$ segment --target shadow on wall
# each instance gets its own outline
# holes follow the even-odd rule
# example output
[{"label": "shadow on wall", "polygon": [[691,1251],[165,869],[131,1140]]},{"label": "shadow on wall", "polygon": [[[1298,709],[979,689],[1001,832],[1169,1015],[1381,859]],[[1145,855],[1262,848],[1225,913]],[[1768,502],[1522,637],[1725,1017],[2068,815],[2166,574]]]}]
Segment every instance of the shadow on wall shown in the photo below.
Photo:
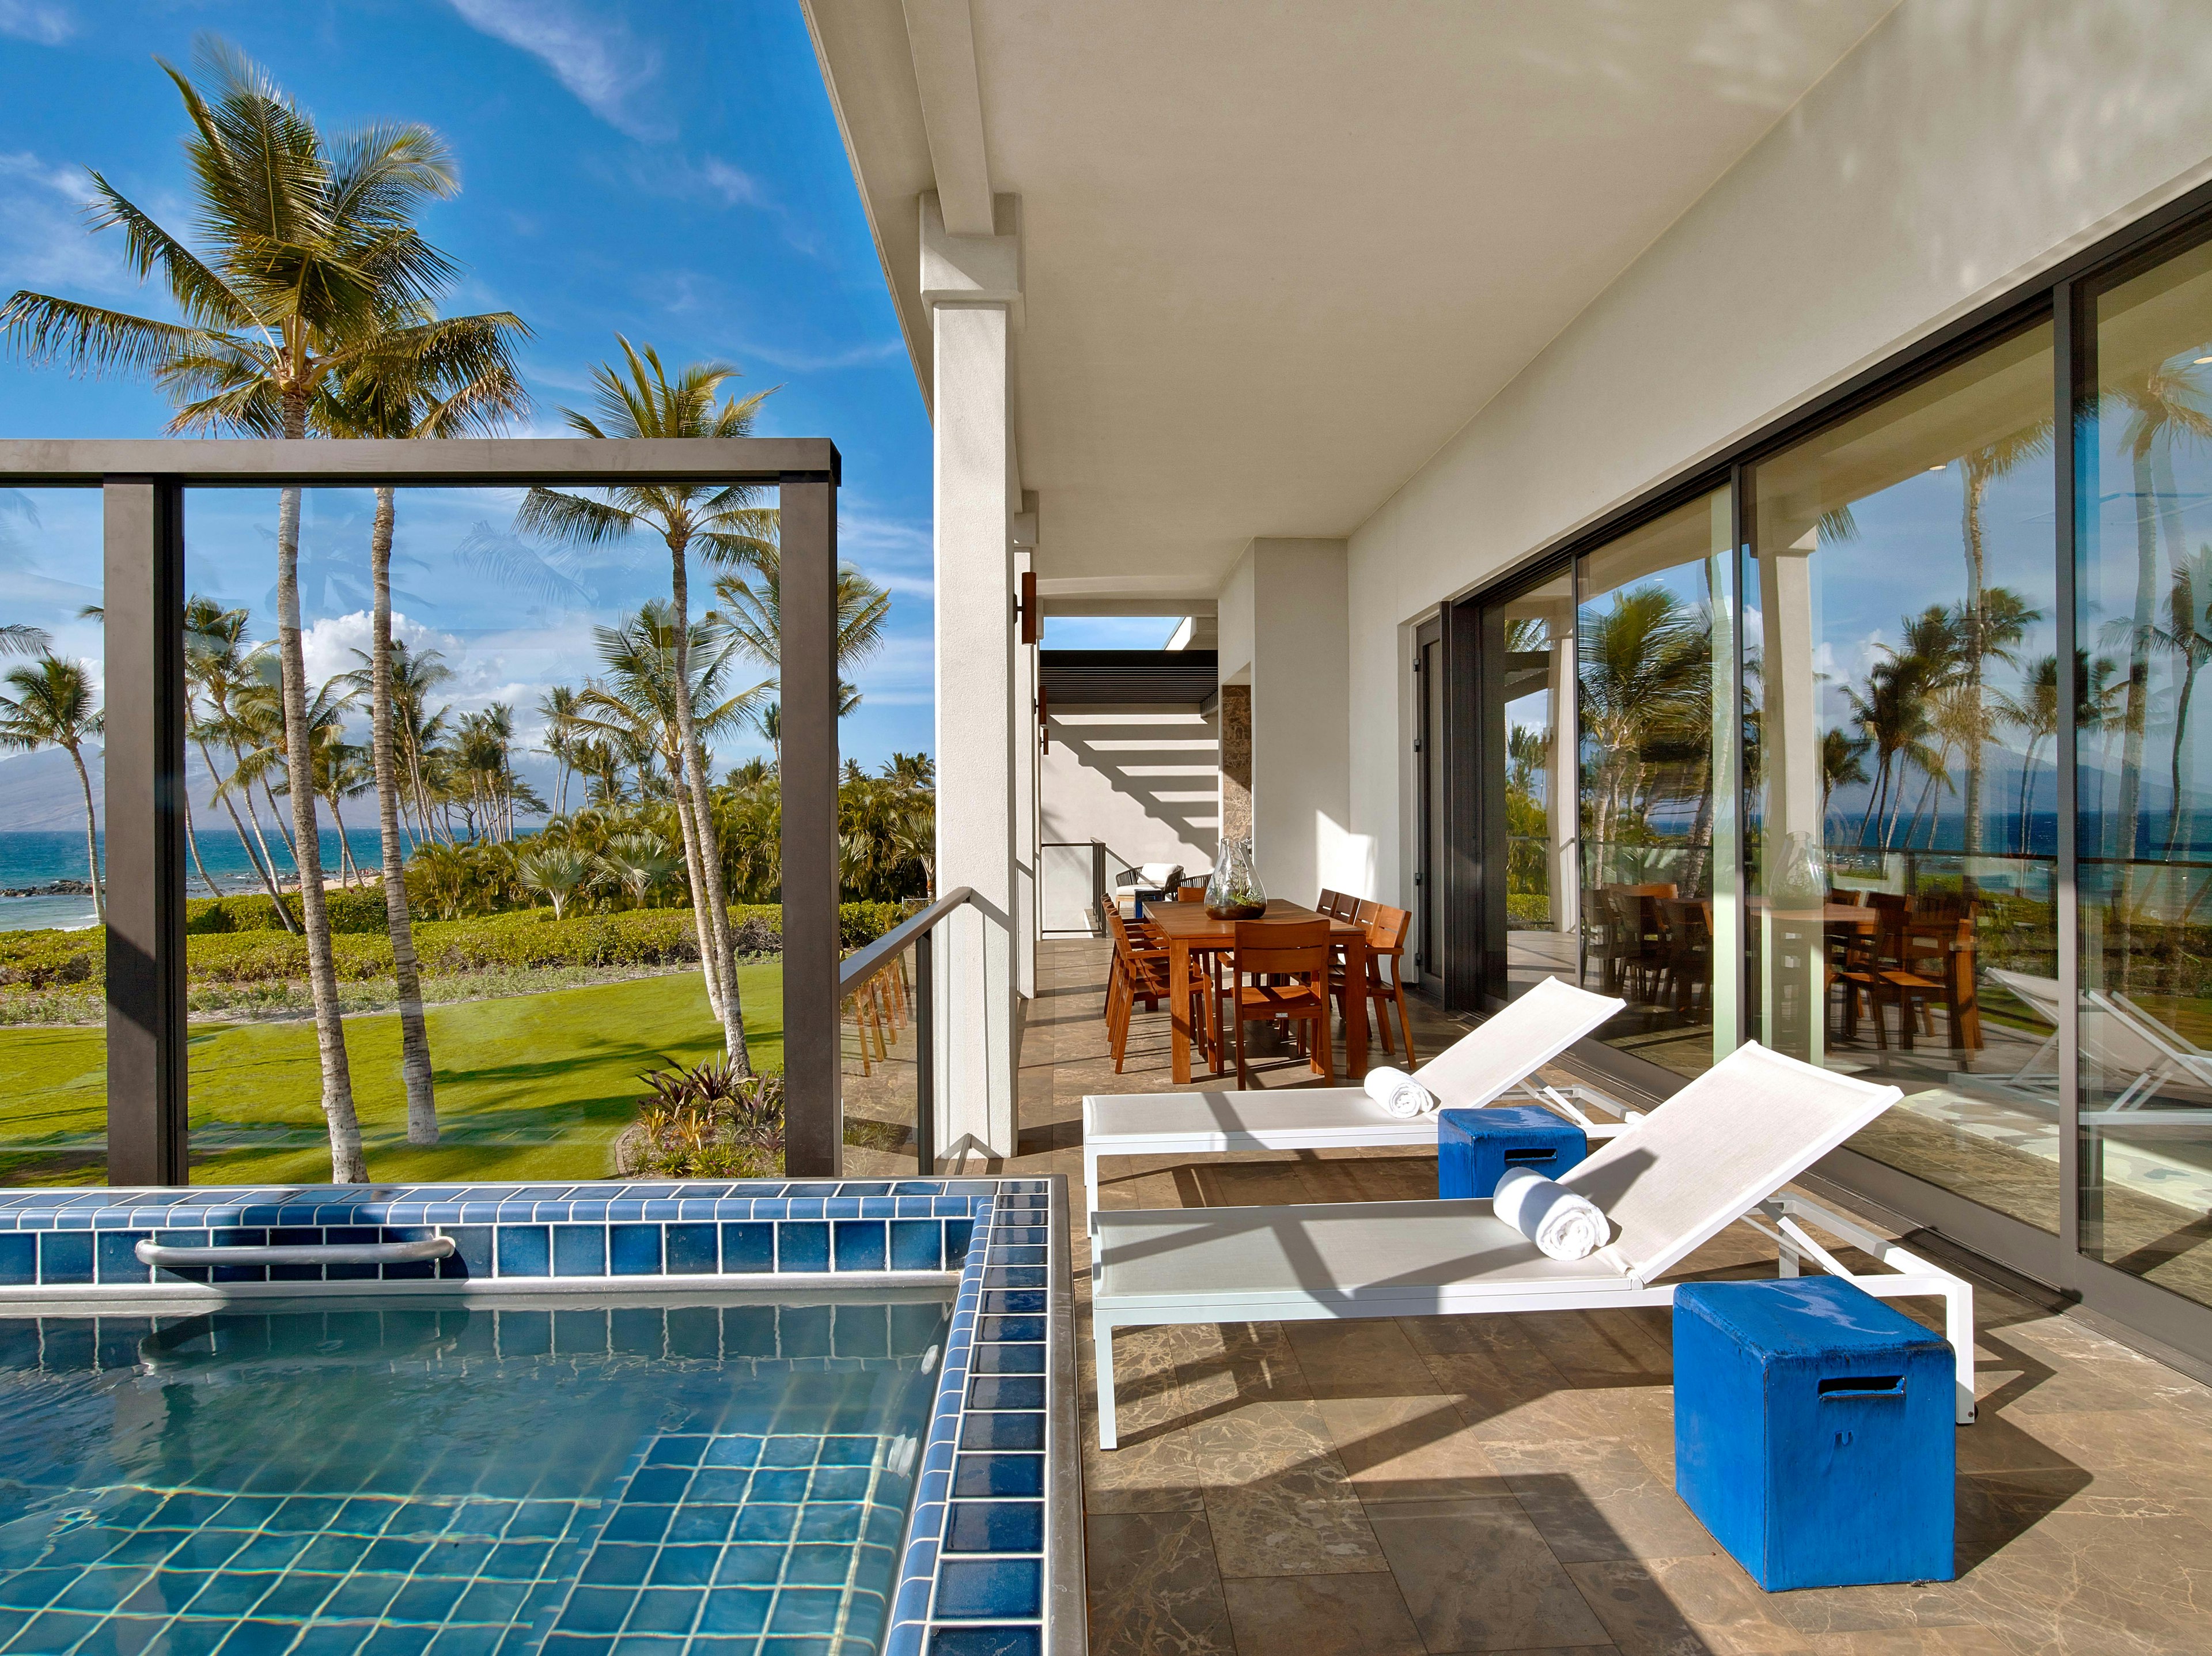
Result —
[{"label": "shadow on wall", "polygon": [[[1085,708],[1049,715],[1050,747],[1041,756],[1038,792],[1040,837],[1046,844],[1101,842],[1107,847],[1105,877],[1151,861],[1179,863],[1189,873],[1201,872],[1212,865],[1218,819],[1218,735],[1214,718],[1190,706]],[[1071,898],[1079,910],[1088,893],[1074,893]]]}]

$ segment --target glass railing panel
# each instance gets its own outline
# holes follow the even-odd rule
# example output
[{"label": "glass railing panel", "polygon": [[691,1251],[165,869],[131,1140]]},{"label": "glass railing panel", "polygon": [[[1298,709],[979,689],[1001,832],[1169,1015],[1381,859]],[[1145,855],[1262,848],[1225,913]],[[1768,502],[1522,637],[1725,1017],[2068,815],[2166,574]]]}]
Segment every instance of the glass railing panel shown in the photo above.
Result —
[{"label": "glass railing panel", "polygon": [[840,1045],[845,1171],[849,1178],[908,1177],[917,1170],[917,1122],[921,1046],[918,951],[929,946],[927,934],[858,977],[848,978],[841,1020]]}]

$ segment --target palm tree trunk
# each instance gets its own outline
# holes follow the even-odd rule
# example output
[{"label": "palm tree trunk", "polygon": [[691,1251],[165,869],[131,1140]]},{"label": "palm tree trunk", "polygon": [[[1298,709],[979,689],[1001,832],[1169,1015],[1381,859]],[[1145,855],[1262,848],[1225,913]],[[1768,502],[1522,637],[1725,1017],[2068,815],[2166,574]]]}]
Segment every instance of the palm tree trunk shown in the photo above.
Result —
[{"label": "palm tree trunk", "polygon": [[98,856],[96,818],[88,772],[77,745],[71,742],[65,745],[78,773],[85,808],[88,880],[95,905],[96,922],[104,926],[105,919],[104,895]]},{"label": "palm tree trunk", "polygon": [[679,790],[688,782],[697,823],[713,947],[725,989],[721,1014],[727,1060],[738,1075],[753,1074],[744,1043],[744,1026],[720,853],[701,748],[691,703],[688,675],[688,588],[685,551],[682,542],[671,539],[673,665],[673,694],[684,773],[672,779]]},{"label": "palm tree trunk", "polygon": [[395,752],[389,568],[396,510],[394,489],[381,486],[377,491],[371,544],[373,593],[372,686],[372,754],[379,808],[385,903],[393,957],[402,1038],[402,1071],[408,1106],[408,1140],[410,1144],[435,1144],[439,1139],[434,1078],[399,831],[400,777]]},{"label": "palm tree trunk", "polygon": [[[283,928],[288,935],[296,935],[298,929],[283,900],[271,866],[264,862],[263,854],[257,854],[253,841],[248,837],[245,821],[239,815],[234,797],[226,790],[221,795],[241,846],[280,918]],[[211,780],[217,775],[204,741],[198,745]],[[259,837],[257,821],[255,837]]]},{"label": "palm tree trunk", "polygon": [[[280,835],[295,866],[295,871],[301,868],[299,847],[293,830],[284,823],[284,810],[279,804],[268,782],[265,771],[259,780],[264,799],[271,807],[272,817],[279,829]],[[289,728],[289,715],[288,712],[287,723]]]},{"label": "palm tree trunk", "polygon": [[207,874],[198,840],[187,788],[184,802],[184,810],[187,842],[194,865],[203,883],[212,897],[222,895]]},{"label": "palm tree trunk", "polygon": [[[281,491],[278,530],[278,634],[284,740],[295,826],[295,855],[301,873],[301,898],[321,1069],[322,1101],[331,1135],[333,1182],[366,1184],[368,1176],[350,1082],[318,837],[306,701],[298,571],[301,490],[295,485]],[[287,393],[285,406],[286,436],[305,436],[305,404],[298,395]]]},{"label": "palm tree trunk", "polygon": [[[2137,533],[2138,576],[2130,644],[2130,660],[2124,718],[2119,806],[2119,841],[2113,844],[2108,825],[2106,854],[2130,863],[2138,854],[2136,825],[2148,684],[2148,651],[2153,622],[2156,575],[2156,504],[2148,439],[2136,446],[2132,457],[2135,514]],[[2130,884],[2126,868],[2122,869],[2124,895]]]},{"label": "palm tree trunk", "polygon": [[720,1024],[724,1015],[724,982],[708,913],[708,903],[700,851],[700,840],[687,793],[679,790],[673,797],[693,899],[694,920],[700,946],[702,974],[712,1014]]},{"label": "palm tree trunk", "polygon": [[[1963,467],[1965,482],[1962,533],[1967,563],[1968,584],[1965,672],[1968,695],[1978,724],[1982,704],[1983,661],[1986,647],[1985,557],[1984,512],[1990,476],[1986,467],[1970,456]],[[1984,743],[1978,730],[1969,746],[1963,802],[1963,854],[1969,858],[1979,849],[1982,835]],[[1970,896],[1975,888],[1970,863],[1965,868],[1964,889]]]}]

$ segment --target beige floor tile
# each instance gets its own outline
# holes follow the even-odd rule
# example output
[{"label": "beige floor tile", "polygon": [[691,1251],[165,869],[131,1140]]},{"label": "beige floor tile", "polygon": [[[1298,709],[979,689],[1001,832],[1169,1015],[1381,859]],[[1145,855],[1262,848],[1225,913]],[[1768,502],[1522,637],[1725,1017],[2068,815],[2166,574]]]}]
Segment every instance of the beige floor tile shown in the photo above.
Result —
[{"label": "beige floor tile", "polygon": [[1431,1652],[1508,1651],[1606,1644],[1609,1635],[1517,1504],[1507,1499],[1394,1502],[1370,1507],[1370,1521],[1423,1638]]},{"label": "beige floor tile", "polygon": [[1322,1398],[1316,1403],[1338,1457],[1363,1499],[1370,1501],[1486,1496],[1510,1493],[1484,1450],[1449,1397],[1437,1397]]},{"label": "beige floor tile", "polygon": [[1422,1362],[1397,1322],[1382,1318],[1334,1322],[1301,1322],[1286,1325],[1286,1331],[1311,1394],[1317,1398],[1403,1396],[1413,1377],[1422,1372]]},{"label": "beige floor tile", "polygon": [[1705,1556],[1718,1550],[1712,1538],[1673,1490],[1671,1480],[1638,1453],[1634,1445],[1620,1440],[1576,1439],[1537,1445],[1508,1441],[1491,1444],[1489,1456],[1559,1559],[1567,1563],[1634,1558],[1652,1559]]},{"label": "beige floor tile", "polygon": [[1713,1557],[1652,1561],[1604,1561],[1567,1565],[1569,1573],[1625,1656],[1676,1656],[1676,1653],[1710,1652],[1715,1656],[1810,1656],[1809,1639],[1771,1612],[1768,1598],[1724,1556]]},{"label": "beige floor tile", "polygon": [[1424,1656],[1425,1648],[1393,1577],[1387,1574],[1357,1574],[1295,1578],[1227,1579],[1223,1584],[1239,1651],[1251,1656],[1269,1653],[1295,1653],[1295,1656]]},{"label": "beige floor tile", "polygon": [[1342,1470],[1332,1459],[1227,1484],[1209,1483],[1205,1490],[1206,1508],[1220,1567],[1225,1576],[1285,1576],[1389,1571],[1364,1511]]},{"label": "beige floor tile", "polygon": [[1202,1513],[1093,1513],[1085,1524],[1090,1647],[1092,1656],[1234,1656],[1236,1647],[1206,1518]]}]

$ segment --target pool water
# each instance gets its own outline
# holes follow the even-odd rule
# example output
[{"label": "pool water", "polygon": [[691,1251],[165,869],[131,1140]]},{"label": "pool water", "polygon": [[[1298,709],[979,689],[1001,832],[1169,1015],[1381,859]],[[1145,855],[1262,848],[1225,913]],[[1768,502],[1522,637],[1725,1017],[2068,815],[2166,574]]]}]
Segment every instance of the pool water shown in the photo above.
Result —
[{"label": "pool water", "polygon": [[353,1301],[197,1315],[0,1318],[0,1653],[91,1656],[860,1656],[879,1641],[951,1307],[943,1299],[845,1296],[814,1301],[613,1305],[580,1299],[518,1310]]}]

